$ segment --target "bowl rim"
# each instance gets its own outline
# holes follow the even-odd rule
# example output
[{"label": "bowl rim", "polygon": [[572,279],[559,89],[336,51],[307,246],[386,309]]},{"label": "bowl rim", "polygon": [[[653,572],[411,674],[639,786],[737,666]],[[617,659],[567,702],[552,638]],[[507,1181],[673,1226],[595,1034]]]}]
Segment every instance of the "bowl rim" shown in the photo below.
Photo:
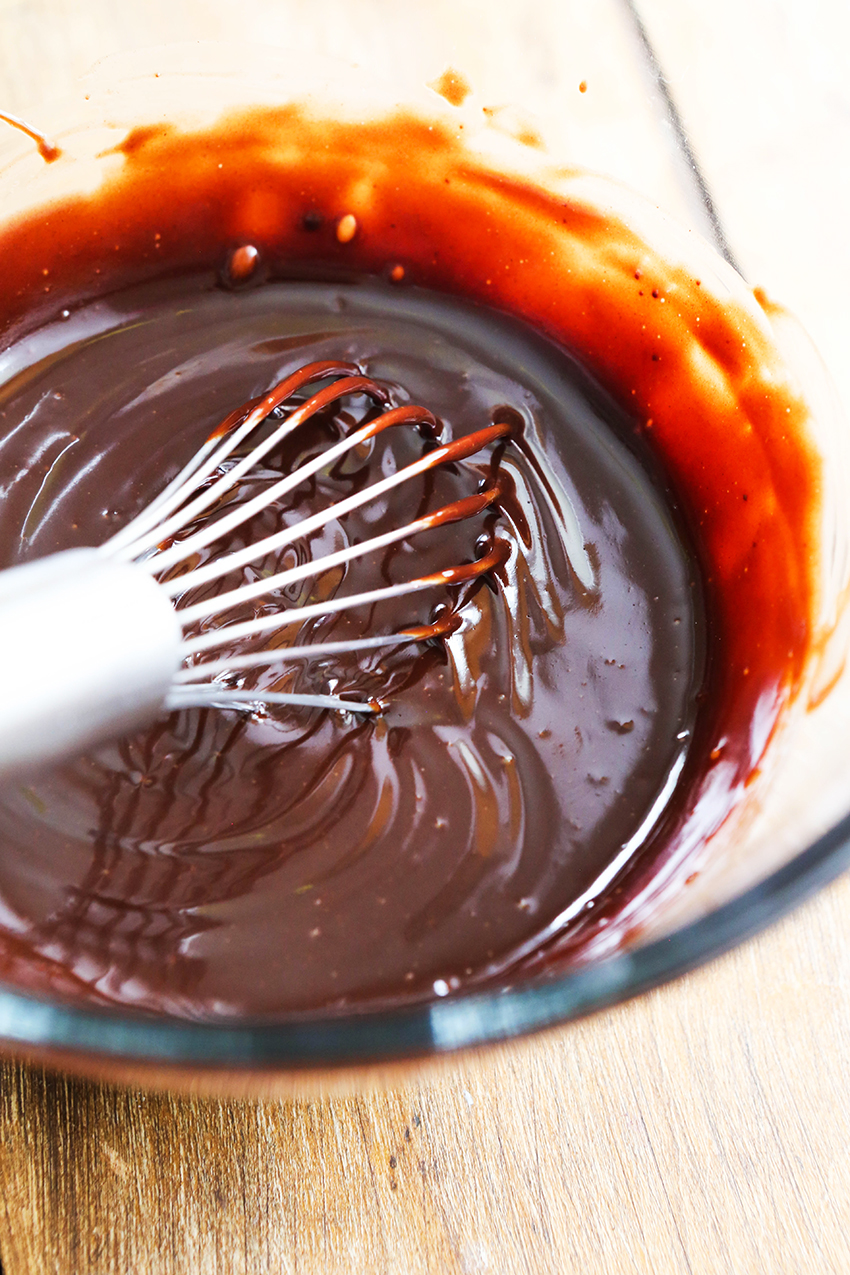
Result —
[{"label": "bowl rim", "polygon": [[81,1007],[0,986],[0,1045],[15,1053],[55,1050],[93,1061],[220,1070],[316,1071],[400,1062],[500,1042],[580,1019],[669,982],[720,955],[787,914],[850,866],[850,813],[790,861],[736,897],[664,937],[554,977],[540,974],[520,985],[504,984],[488,990],[465,991],[412,1006],[312,1014],[275,1022],[246,1019],[235,1022],[193,1021],[96,1006]]},{"label": "bowl rim", "polygon": [[[250,1072],[258,1070],[331,1070],[439,1055],[516,1038],[582,1018],[667,983],[718,956],[778,920],[850,866],[850,812],[790,860],[735,897],[667,935],[558,974],[546,973],[396,1007],[318,1011],[279,1019],[189,1020],[120,1007],[76,1004],[0,983],[0,1052],[55,1051],[91,1062],[135,1063],[151,1068],[174,1067]],[[598,207],[618,207],[619,182],[584,173],[583,196]],[[715,237],[714,249],[728,258],[718,265],[718,285],[743,282]],[[115,71],[110,59],[94,75],[95,84]],[[650,208],[653,221],[675,226],[657,207]],[[650,204],[639,196],[639,206],[649,212]]]}]

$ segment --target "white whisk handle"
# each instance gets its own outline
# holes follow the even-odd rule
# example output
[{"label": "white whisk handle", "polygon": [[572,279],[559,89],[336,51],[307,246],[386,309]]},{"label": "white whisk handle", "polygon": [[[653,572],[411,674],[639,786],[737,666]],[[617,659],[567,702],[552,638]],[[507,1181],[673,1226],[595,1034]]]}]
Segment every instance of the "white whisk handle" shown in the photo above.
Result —
[{"label": "white whisk handle", "polygon": [[111,562],[92,549],[75,549],[0,572],[0,776],[10,775],[81,752],[92,744],[151,722],[161,710],[180,659],[181,629],[171,602],[150,575],[132,564]]}]

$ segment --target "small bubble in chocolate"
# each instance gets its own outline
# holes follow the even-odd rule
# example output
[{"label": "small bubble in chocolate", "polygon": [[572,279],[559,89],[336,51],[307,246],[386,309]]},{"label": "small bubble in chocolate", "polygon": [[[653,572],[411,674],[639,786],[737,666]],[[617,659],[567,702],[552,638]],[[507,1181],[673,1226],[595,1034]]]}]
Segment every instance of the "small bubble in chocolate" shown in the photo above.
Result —
[{"label": "small bubble in chocolate", "polygon": [[245,244],[235,249],[229,259],[227,271],[230,280],[234,282],[241,282],[251,277],[254,273],[259,262],[260,255],[258,250],[253,244]]},{"label": "small bubble in chocolate", "polygon": [[351,213],[347,213],[339,219],[336,229],[336,235],[337,239],[340,244],[346,244],[352,241],[357,233],[358,229],[358,224],[355,216]]}]

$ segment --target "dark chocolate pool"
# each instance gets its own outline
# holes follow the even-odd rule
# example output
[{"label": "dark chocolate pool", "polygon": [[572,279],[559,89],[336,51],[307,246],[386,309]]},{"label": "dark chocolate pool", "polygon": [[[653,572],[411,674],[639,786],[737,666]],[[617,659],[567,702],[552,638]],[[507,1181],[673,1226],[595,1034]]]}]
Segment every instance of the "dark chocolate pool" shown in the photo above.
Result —
[{"label": "dark chocolate pool", "polygon": [[[245,714],[190,710],[23,785],[7,785],[0,800],[0,978],[69,996],[187,1016],[272,1016],[329,1006],[390,1003],[439,995],[504,974],[592,909],[624,866],[649,846],[680,799],[706,666],[706,629],[695,565],[670,493],[629,419],[565,351],[516,321],[423,289],[370,283],[269,282],[229,292],[201,274],[125,290],[66,313],[5,352],[0,407],[0,566],[103,540],[149,501],[225,415],[307,361],[344,357],[390,387],[393,403],[420,402],[437,414],[445,441],[509,414],[523,427],[516,441],[401,488],[386,502],[329,525],[296,554],[328,552],[470,493],[497,471],[506,491],[497,510],[351,565],[329,588],[353,592],[475,558],[477,546],[501,539],[511,552],[496,577],[453,598],[464,620],[457,634],[425,650],[315,661],[263,676],[286,686],[388,694],[391,707],[377,722],[308,709]],[[419,434],[392,431],[247,528],[251,538],[348,494],[422,453]],[[330,620],[321,635],[383,631],[430,619],[446,598],[428,597]],[[365,408],[353,399],[339,416],[320,419],[264,464],[278,474],[338,436]],[[276,604],[303,604],[310,581]]]}]

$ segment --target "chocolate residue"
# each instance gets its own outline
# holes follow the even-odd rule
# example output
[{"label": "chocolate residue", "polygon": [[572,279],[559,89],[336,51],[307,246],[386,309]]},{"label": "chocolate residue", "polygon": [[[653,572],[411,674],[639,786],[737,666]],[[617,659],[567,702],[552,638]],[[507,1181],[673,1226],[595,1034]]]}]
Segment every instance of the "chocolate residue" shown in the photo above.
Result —
[{"label": "chocolate residue", "polygon": [[[245,582],[422,517],[427,525],[415,538],[227,614],[231,621],[434,573],[437,589],[270,635],[274,646],[432,626],[435,645],[305,661],[234,675],[226,686],[300,691],[331,688],[390,704],[378,724],[305,709],[248,715],[191,710],[4,795],[0,810],[0,891],[35,959],[57,962],[97,996],[188,1015],[272,1014],[356,1001],[405,999],[485,980],[509,963],[598,877],[637,829],[683,761],[703,674],[701,618],[693,563],[663,497],[617,432],[629,433],[617,410],[562,352],[521,327],[418,290],[376,285],[274,285],[235,293],[185,279],[112,296],[106,329],[93,334],[85,306],[64,323],[65,350],[37,363],[1,397],[0,465],[17,479],[0,507],[4,564],[103,539],[145,505],[203,440],[227,405],[251,401],[307,360],[351,360],[384,385],[390,410],[411,400],[432,405],[437,438],[408,425],[376,430],[372,443],[227,537],[228,550],[259,540],[425,454],[434,466],[416,480],[294,544],[283,563],[262,559],[241,569]],[[337,410],[311,420],[239,487],[241,502],[376,411],[357,391]],[[234,587],[229,577],[203,587],[204,596]],[[612,732],[611,718],[634,724],[628,732]]]},{"label": "chocolate residue", "polygon": [[[788,391],[758,315],[725,300],[661,257],[611,215],[487,169],[446,125],[402,114],[369,123],[338,123],[293,106],[239,113],[197,136],[164,126],[137,130],[120,146],[125,166],[92,195],[69,198],[3,229],[0,316],[8,378],[0,396],[0,530],[6,562],[104,538],[151,497],[204,435],[243,399],[263,393],[282,372],[323,354],[356,360],[401,400],[427,403],[451,433],[483,428],[507,404],[524,418],[524,434],[500,458],[500,513],[480,512],[481,531],[512,546],[502,580],[474,592],[462,628],[412,662],[346,672],[401,690],[382,724],[348,727],[333,719],[186,714],[9,796],[0,829],[0,893],[9,941],[0,957],[8,981],[185,1014],[227,1015],[442,994],[536,955],[552,939],[561,963],[628,938],[636,921],[629,905],[667,871],[688,876],[687,857],[726,820],[756,769],[776,723],[800,686],[812,645],[819,466],[806,437],[806,407]],[[435,530],[433,569],[476,557],[474,521]],[[248,242],[261,255],[263,278],[231,292],[219,287],[228,249]],[[373,466],[399,464],[400,436],[326,482],[346,490]],[[443,503],[470,496],[470,460],[438,492]],[[403,286],[370,284],[403,262]],[[350,214],[358,232],[340,243],[336,226]],[[440,616],[405,614],[404,623],[428,625]]]},{"label": "chocolate residue", "polygon": [[62,152],[60,148],[48,140],[44,134],[28,125],[18,117],[7,113],[0,113],[0,119],[14,128],[22,132],[35,142],[39,155],[48,163],[52,163],[61,156]]},{"label": "chocolate residue", "polygon": [[460,72],[448,67],[439,78],[427,85],[453,106],[461,106],[472,91],[470,86],[464,76]]}]

